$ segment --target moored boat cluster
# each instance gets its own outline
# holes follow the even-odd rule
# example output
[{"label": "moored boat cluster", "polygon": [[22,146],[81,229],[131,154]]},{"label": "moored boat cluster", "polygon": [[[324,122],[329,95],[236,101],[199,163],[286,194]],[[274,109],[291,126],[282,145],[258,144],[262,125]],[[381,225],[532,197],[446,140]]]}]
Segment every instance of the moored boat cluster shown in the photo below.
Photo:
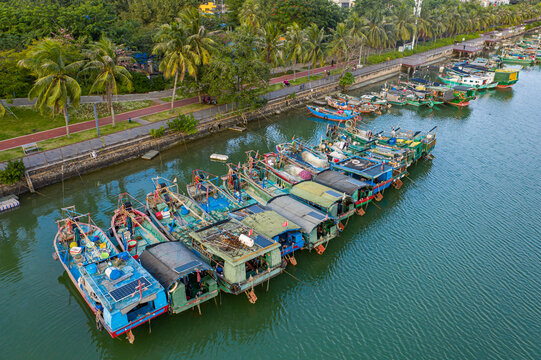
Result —
[{"label": "moored boat cluster", "polygon": [[269,286],[269,281],[283,272],[288,264],[297,265],[296,251],[313,251],[322,256],[332,240],[342,232],[352,216],[363,216],[372,201],[380,201],[388,187],[400,188],[410,165],[423,158],[432,159],[431,152],[436,142],[436,127],[427,132],[394,130],[376,133],[361,130],[349,121],[346,127],[330,126],[318,145],[310,146],[297,139],[276,146],[275,152],[261,154],[255,151],[248,151],[245,164],[227,164],[227,172],[220,177],[198,169],[183,193],[175,179],[156,178],[143,203],[126,193],[119,196],[118,206],[111,218],[111,229],[105,233],[92,220],[89,214],[78,213],[74,207],[63,209],[64,218],[58,222],[58,231],[54,240],[55,255],[61,262],[72,281],[96,317],[96,325],[107,330],[113,338],[126,333],[131,343],[134,339],[132,329],[166,312],[179,313],[194,307],[201,311],[201,304],[216,297],[221,292],[238,295],[244,293],[252,304],[257,301],[256,285]]},{"label": "moored boat cluster", "polygon": [[355,119],[359,120],[363,114],[381,114],[384,109],[394,106],[433,107],[437,105],[446,104],[458,107],[468,106],[476,97],[475,93],[500,88],[508,88],[514,85],[519,80],[519,70],[515,68],[506,68],[505,64],[531,65],[541,61],[541,40],[538,36],[534,38],[525,38],[503,47],[499,55],[494,55],[489,58],[483,58],[479,57],[473,60],[467,59],[451,63],[441,68],[438,77],[438,81],[430,81],[423,78],[415,77],[394,84],[386,85],[379,91],[363,95],[359,97],[338,93],[333,97],[327,96],[324,102],[330,107],[306,105],[312,115],[329,121],[342,122]]}]

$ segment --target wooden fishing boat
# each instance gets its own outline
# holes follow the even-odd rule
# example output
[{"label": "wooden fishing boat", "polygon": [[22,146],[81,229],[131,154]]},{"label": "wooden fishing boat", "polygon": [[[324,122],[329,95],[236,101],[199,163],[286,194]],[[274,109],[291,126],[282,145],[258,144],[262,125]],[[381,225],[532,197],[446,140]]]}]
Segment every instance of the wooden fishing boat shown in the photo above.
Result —
[{"label": "wooden fishing boat", "polygon": [[329,96],[325,97],[325,99],[329,106],[338,110],[349,110],[353,111],[353,106],[346,101],[341,101],[333,98]]},{"label": "wooden fishing boat", "polygon": [[119,253],[106,234],[97,226],[92,221],[89,214],[78,214],[73,207],[63,209],[64,219],[58,221],[58,231],[54,240],[54,246],[55,252],[74,285],[95,316],[98,329],[104,329],[114,338],[127,332],[130,343],[134,340],[132,329],[145,323],[167,311],[168,306],[164,289],[145,269],[126,252]]},{"label": "wooden fishing boat", "polygon": [[[113,215],[111,221],[111,232],[122,250],[129,252],[136,260],[147,246],[169,241],[169,239],[162,233],[145,213],[145,206],[137,201],[137,200],[127,193],[119,194],[118,206]],[[139,209],[134,207],[134,203],[138,205]]]},{"label": "wooden fishing boat", "polygon": [[149,215],[152,220],[171,241],[181,241],[185,243],[189,242],[189,232],[193,231],[212,223],[216,220],[207,213],[194,201],[179,191],[177,182],[160,177],[152,178],[154,184],[155,190],[147,194],[146,199],[146,207]]},{"label": "wooden fishing boat", "polygon": [[289,195],[282,195],[274,198],[269,201],[267,205],[269,209],[273,210],[285,218],[299,225],[302,229],[305,242],[305,248],[309,250],[315,250],[318,254],[322,254],[326,249],[326,244],[331,240],[336,237],[343,227],[337,220],[305,203]]},{"label": "wooden fishing boat", "polygon": [[351,119],[355,118],[356,115],[350,110],[343,110],[345,111],[339,110],[335,111],[328,109],[307,105],[308,110],[315,116],[319,118],[331,121],[342,122]]},{"label": "wooden fishing boat", "polygon": [[438,78],[445,84],[452,87],[457,86],[466,86],[471,87],[477,90],[483,90],[492,89],[498,86],[494,81],[494,74],[490,77],[485,76],[473,75],[466,73],[459,73],[455,72],[451,73],[447,72],[442,74],[438,75]]},{"label": "wooden fishing boat", "polygon": [[214,269],[206,263],[181,242],[175,241],[171,241],[147,246],[140,256],[139,260],[144,268],[155,278],[159,281],[162,286],[167,290],[167,295],[169,306],[169,311],[174,314],[177,314],[194,307],[198,308],[201,315],[201,304],[217,296],[219,292],[216,273]]},{"label": "wooden fishing boat", "polygon": [[421,131],[414,132],[410,130],[406,131],[401,131],[398,129],[394,129],[389,133],[379,133],[376,138],[378,143],[391,146],[395,146],[399,148],[403,148],[412,149],[414,156],[412,161],[416,161],[421,158],[429,156],[436,144],[436,132],[437,126],[434,126],[432,129],[425,133]]},{"label": "wooden fishing boat", "polygon": [[535,58],[529,55],[519,54],[503,53],[500,57],[503,63],[506,64],[515,64],[526,65],[530,65],[534,64],[535,60]]},{"label": "wooden fishing boat", "polygon": [[326,155],[319,152],[304,144],[299,139],[293,139],[292,141],[276,145],[277,153],[291,159],[296,163],[310,168],[317,172],[329,168],[329,162]]},{"label": "wooden fishing boat", "polygon": [[282,272],[282,260],[280,254],[280,245],[251,228],[234,219],[226,219],[190,233],[192,248],[196,253],[216,270],[219,286],[224,291],[235,295],[245,292],[250,302],[254,303],[257,299],[254,290],[256,286],[268,281]]},{"label": "wooden fishing boat", "polygon": [[507,88],[512,86],[516,83],[518,82],[519,76],[519,70],[515,69],[499,69],[495,70],[495,81],[496,81],[498,85],[496,86],[499,88]]},{"label": "wooden fishing boat", "polygon": [[381,192],[390,186],[393,182],[393,167],[381,162],[372,159],[355,156],[337,163],[331,164],[331,169],[343,172],[347,175],[365,182],[372,186],[373,195]]},{"label": "wooden fishing boat", "polygon": [[289,260],[295,265],[294,252],[303,248],[305,243],[300,226],[282,216],[274,211],[269,209],[262,205],[258,204],[239,209],[230,214],[233,218],[240,221],[246,226],[253,229],[268,238],[280,244],[280,252],[282,259]]},{"label": "wooden fishing boat", "polygon": [[396,106],[402,106],[407,105],[407,102],[404,93],[400,91],[389,89],[383,89],[381,93],[380,92],[380,97],[384,99],[390,104]]},{"label": "wooden fishing boat", "polygon": [[[229,212],[247,205],[254,203],[250,198],[244,198],[240,192],[234,191],[235,196],[230,196],[226,190],[222,187],[224,181],[228,180],[199,169],[195,169],[193,173],[192,182],[186,186],[188,196],[216,221],[228,219]],[[233,176],[231,186],[236,187],[240,186]]]}]

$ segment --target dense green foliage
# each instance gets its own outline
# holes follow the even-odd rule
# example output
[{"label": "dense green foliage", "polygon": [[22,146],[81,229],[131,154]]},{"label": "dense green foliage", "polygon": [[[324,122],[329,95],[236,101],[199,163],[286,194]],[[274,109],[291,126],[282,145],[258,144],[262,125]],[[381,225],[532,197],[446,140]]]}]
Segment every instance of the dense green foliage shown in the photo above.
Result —
[{"label": "dense green foliage", "polygon": [[160,128],[156,129],[150,129],[149,134],[150,134],[152,138],[156,139],[162,137],[165,133],[165,129],[162,125]]},{"label": "dense green foliage", "polygon": [[167,121],[167,124],[170,130],[175,131],[181,132],[189,135],[193,134],[197,132],[197,127],[199,124],[199,120],[195,119],[193,112],[189,114],[182,114],[178,116]]},{"label": "dense green foliage", "polygon": [[349,86],[355,83],[355,79],[352,73],[348,72],[345,72],[343,76],[340,78],[339,82],[339,86],[344,90]]},{"label": "dense green foliage", "polygon": [[7,184],[12,184],[17,182],[23,178],[26,168],[22,160],[16,160],[12,161],[8,161],[5,169],[0,171],[0,183]]}]

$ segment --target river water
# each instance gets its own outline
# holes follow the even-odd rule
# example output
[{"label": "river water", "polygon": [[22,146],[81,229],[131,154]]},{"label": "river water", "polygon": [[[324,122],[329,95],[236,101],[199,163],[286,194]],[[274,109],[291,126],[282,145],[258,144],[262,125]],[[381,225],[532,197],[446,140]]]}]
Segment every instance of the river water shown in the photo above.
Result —
[{"label": "river water", "polygon": [[382,202],[370,206],[366,216],[353,218],[340,237],[332,241],[322,257],[313,252],[297,255],[298,265],[271,281],[268,294],[262,286],[256,289],[258,301],[252,306],[244,296],[222,295],[219,307],[212,301],[202,305],[203,315],[190,311],[174,316],[163,316],[135,330],[135,343],[110,338],[106,332],[97,332],[92,316],[59,263],[52,260],[52,244],[61,207],[75,204],[80,212],[90,212],[97,224],[107,229],[120,192],[127,191],[141,199],[152,188],[151,178],[159,174],[186,183],[197,166],[215,173],[224,173],[225,165],[208,161],[211,153],[229,154],[233,162],[244,161],[246,149],[272,150],[275,144],[297,136],[314,143],[324,132],[325,124],[309,119],[306,109],[292,110],[273,119],[257,121],[244,133],[226,132],[166,151],[152,161],[135,160],[41,189],[39,194],[22,196],[22,208],[0,216],[0,329],[1,359],[45,358],[49,359],[142,358],[207,359],[211,358],[412,359],[541,359],[541,198],[540,141],[541,133],[540,68],[521,70],[519,83],[511,90],[495,90],[481,95],[466,110],[443,106],[437,110],[400,108],[375,118],[364,118],[365,126],[378,131],[399,124],[403,129],[426,130],[438,126],[434,161],[423,160],[414,165],[401,190],[388,190]]}]

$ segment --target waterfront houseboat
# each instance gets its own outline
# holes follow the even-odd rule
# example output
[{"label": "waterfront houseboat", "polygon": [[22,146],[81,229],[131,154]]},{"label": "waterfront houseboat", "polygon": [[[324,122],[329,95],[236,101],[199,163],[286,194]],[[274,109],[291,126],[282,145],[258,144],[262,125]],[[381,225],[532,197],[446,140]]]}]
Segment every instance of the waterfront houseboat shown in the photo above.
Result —
[{"label": "waterfront houseboat", "polygon": [[133,203],[139,204],[137,200],[125,192],[119,196],[118,206],[113,215],[111,221],[111,232],[122,250],[129,252],[136,260],[147,246],[168,241],[170,240],[162,233],[145,213],[144,205],[141,204],[140,209],[134,207]]},{"label": "waterfront houseboat", "polygon": [[224,291],[235,295],[245,292],[252,303],[258,300],[253,289],[258,285],[263,283],[280,274],[282,270],[282,262],[280,254],[280,244],[264,236],[255,230],[234,219],[226,219],[190,233],[192,240],[192,249],[216,270],[219,286]]},{"label": "waterfront houseboat", "polygon": [[171,241],[147,246],[140,256],[139,260],[144,268],[165,288],[171,313],[177,314],[196,306],[201,311],[200,304],[201,304],[217,296],[219,292],[215,270],[196,255],[180,241]]},{"label": "waterfront houseboat", "polygon": [[256,231],[280,244],[280,252],[282,257],[287,259],[293,256],[294,252],[303,248],[305,243],[302,232],[301,227],[292,221],[287,219],[276,212],[267,208],[262,205],[256,204],[242,208],[230,213],[233,218],[239,220],[247,227],[252,228]]},{"label": "waterfront houseboat", "polygon": [[325,244],[338,235],[339,227],[337,220],[331,217],[327,214],[289,195],[282,195],[272,199],[267,203],[267,207],[289,220],[300,226],[302,230],[305,242],[305,248],[309,250],[315,249],[320,255],[327,249]]},{"label": "waterfront houseboat", "polygon": [[146,206],[149,216],[165,235],[172,241],[182,241],[186,243],[190,240],[188,233],[208,225],[216,220],[206,212],[193,200],[179,192],[177,181],[172,182],[163,178],[158,177],[153,179],[155,190],[147,194],[146,199]]},{"label": "waterfront houseboat", "polygon": [[58,231],[54,239],[54,247],[56,255],[62,264],[72,282],[96,317],[96,324],[99,329],[103,328],[114,338],[126,332],[131,343],[134,339],[132,329],[145,323],[167,311],[168,307],[165,291],[161,285],[136,261],[126,252],[119,253],[106,234],[92,222],[89,214],[78,214],[73,207],[63,209],[65,218],[58,222]]}]

